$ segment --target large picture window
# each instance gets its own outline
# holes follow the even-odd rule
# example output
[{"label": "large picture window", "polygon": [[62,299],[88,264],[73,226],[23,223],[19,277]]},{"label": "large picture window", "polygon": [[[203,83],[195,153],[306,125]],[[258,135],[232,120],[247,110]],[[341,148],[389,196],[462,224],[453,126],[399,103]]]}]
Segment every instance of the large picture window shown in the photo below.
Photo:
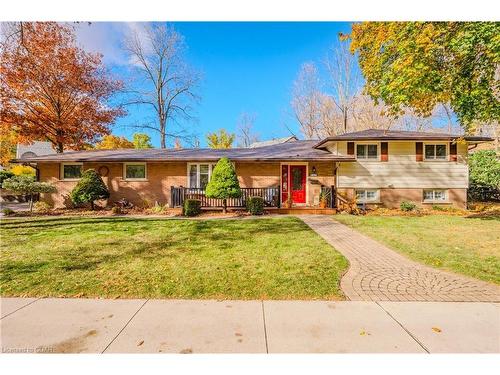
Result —
[{"label": "large picture window", "polygon": [[374,160],[378,159],[378,145],[376,144],[357,144],[356,147],[356,155],[357,159],[367,159]]},{"label": "large picture window", "polygon": [[61,179],[66,180],[77,180],[81,178],[82,170],[82,164],[80,163],[63,163],[61,167]]},{"label": "large picture window", "polygon": [[425,160],[446,160],[447,158],[447,148],[446,144],[425,144]]},{"label": "large picture window", "polygon": [[144,163],[125,163],[124,168],[124,176],[125,180],[145,180],[147,175],[146,168],[146,164]]},{"label": "large picture window", "polygon": [[205,163],[201,163],[197,164],[188,164],[188,180],[189,188],[198,188],[205,189],[209,181],[211,176],[212,170],[214,166],[213,164]]}]

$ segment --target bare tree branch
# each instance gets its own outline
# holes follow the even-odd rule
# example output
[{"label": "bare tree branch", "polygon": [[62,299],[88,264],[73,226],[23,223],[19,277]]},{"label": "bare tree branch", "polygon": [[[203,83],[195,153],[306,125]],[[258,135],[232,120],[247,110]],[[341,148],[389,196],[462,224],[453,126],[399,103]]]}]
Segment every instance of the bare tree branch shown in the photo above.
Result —
[{"label": "bare tree branch", "polygon": [[237,147],[242,147],[247,148],[253,143],[259,141],[259,135],[253,132],[253,127],[256,119],[256,115],[245,112],[240,114],[240,115],[237,121],[237,138],[238,140]]},{"label": "bare tree branch", "polygon": [[321,104],[323,95],[321,91],[320,82],[316,66],[312,63],[304,63],[293,86],[292,99],[291,104],[296,120],[300,125],[301,131],[306,139],[311,139],[316,137],[321,124]]},{"label": "bare tree branch", "polygon": [[150,125],[143,125],[144,128],[157,131],[160,135],[160,146],[165,149],[167,137],[181,138],[178,134],[167,130],[171,122],[179,124],[178,120],[179,116],[188,121],[193,120],[191,104],[199,101],[199,97],[194,92],[200,80],[199,74],[188,67],[183,60],[184,41],[182,36],[173,27],[161,24],[144,25],[140,32],[134,31],[125,42],[125,49],[129,54],[136,70],[149,88],[149,91],[130,90],[132,97],[126,105],[146,105],[153,108],[157,121]]}]

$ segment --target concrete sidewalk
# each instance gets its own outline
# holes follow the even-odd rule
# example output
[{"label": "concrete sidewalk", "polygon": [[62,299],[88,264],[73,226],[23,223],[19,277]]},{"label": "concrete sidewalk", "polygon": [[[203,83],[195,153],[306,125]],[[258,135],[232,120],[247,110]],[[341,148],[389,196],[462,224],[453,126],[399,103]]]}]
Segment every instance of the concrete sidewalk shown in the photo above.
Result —
[{"label": "concrete sidewalk", "polygon": [[396,353],[442,353],[447,352],[500,353],[500,304],[493,303],[415,302],[245,301],[183,300],[134,300],[1,298],[0,303],[2,317],[0,321],[2,352],[81,353],[282,353],[311,353],[328,352],[332,353],[375,352]]}]

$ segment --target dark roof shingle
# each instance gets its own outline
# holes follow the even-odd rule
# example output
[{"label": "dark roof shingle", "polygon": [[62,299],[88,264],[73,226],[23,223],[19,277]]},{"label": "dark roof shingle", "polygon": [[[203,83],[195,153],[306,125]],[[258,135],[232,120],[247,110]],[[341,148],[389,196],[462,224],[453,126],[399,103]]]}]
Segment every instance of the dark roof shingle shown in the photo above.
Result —
[{"label": "dark roof shingle", "polygon": [[485,142],[494,140],[488,137],[455,135],[446,133],[428,132],[404,131],[376,129],[369,129],[360,131],[342,134],[326,138],[318,142],[314,147],[320,149],[326,143],[330,141],[362,140],[451,140],[463,138],[467,141],[474,142]]},{"label": "dark roof shingle", "polygon": [[193,149],[130,149],[108,150],[73,151],[52,155],[47,155],[36,157],[16,159],[17,162],[62,162],[66,161],[81,162],[89,161],[108,162],[139,161],[216,161],[222,157],[227,157],[232,160],[237,161],[259,161],[314,160],[354,160],[350,157],[333,155],[327,151],[312,148],[317,141],[304,141],[304,140],[254,148],[214,149],[191,148]]}]

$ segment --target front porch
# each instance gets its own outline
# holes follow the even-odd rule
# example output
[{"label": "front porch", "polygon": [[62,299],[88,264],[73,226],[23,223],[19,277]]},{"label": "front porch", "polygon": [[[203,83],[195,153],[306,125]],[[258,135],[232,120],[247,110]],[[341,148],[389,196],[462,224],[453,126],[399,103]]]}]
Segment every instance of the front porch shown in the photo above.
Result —
[{"label": "front porch", "polygon": [[[308,213],[312,214],[323,213],[336,213],[339,199],[334,186],[321,186],[318,196],[318,205],[310,205],[292,202],[291,207],[287,201],[283,202],[283,197],[279,186],[274,187],[260,188],[241,188],[242,194],[240,198],[233,198],[227,199],[227,207],[230,209],[246,209],[246,202],[249,197],[259,197],[263,198],[266,212],[281,214],[297,214]],[[222,199],[206,198],[205,190],[200,188],[189,188],[181,186],[171,186],[170,203],[170,208],[177,208],[182,207],[186,199],[196,199],[201,201],[202,209],[222,209],[223,205]],[[322,203],[319,199],[319,195],[324,198]]]}]

